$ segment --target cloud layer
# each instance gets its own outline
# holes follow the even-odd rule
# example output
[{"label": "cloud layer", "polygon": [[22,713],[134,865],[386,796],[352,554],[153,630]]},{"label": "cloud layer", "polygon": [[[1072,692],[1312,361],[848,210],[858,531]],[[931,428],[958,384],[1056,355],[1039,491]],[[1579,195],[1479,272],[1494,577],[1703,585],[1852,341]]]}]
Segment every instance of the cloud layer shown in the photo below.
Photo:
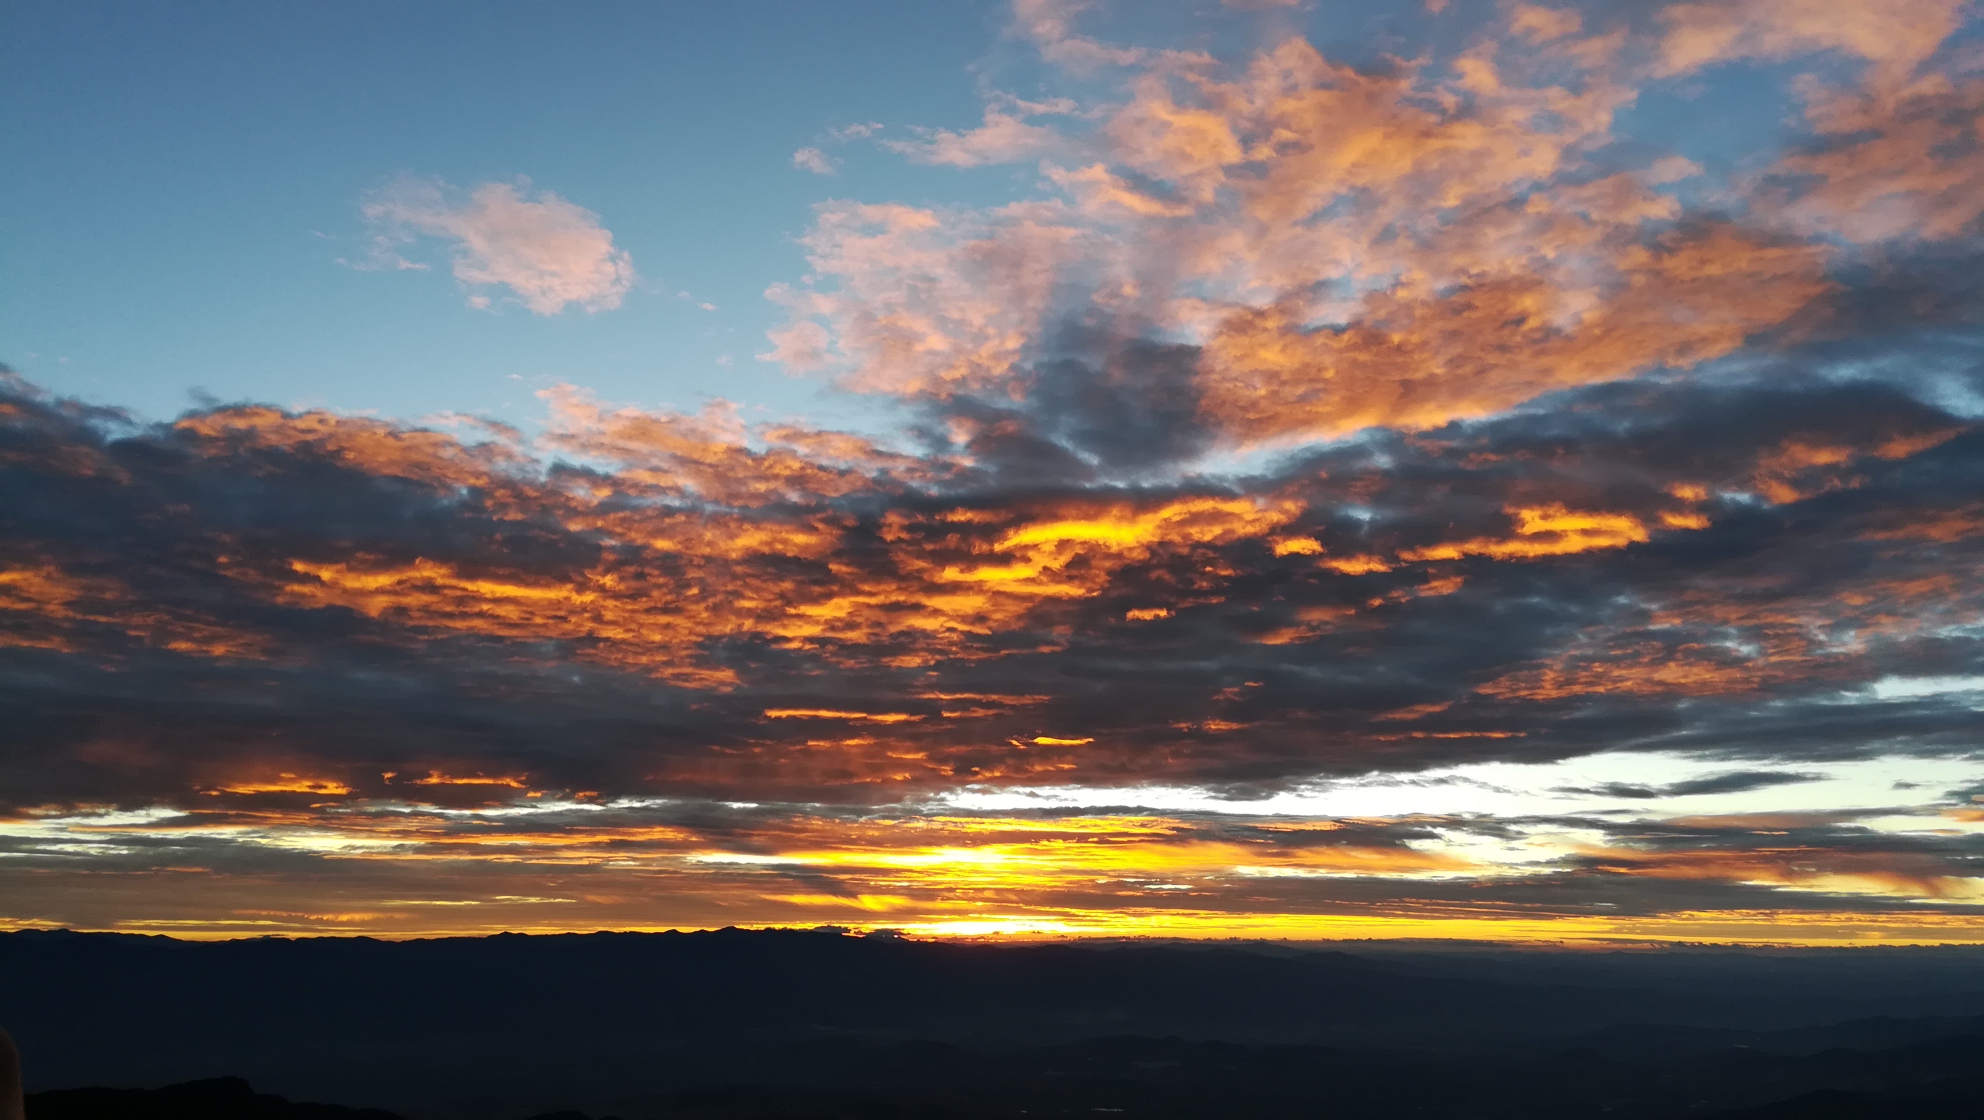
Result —
[{"label": "cloud layer", "polygon": [[[480,421],[449,429],[240,403],[149,426],[9,381],[0,402],[0,721],[0,851],[12,922],[182,930],[451,930],[834,922],[931,930],[1951,940],[1984,933],[1984,766],[1974,734],[1984,697],[1984,383],[1978,362],[1978,91],[1958,6],[1922,0],[1899,37],[1796,5],[1674,5],[1645,13],[1510,6],[1442,50],[1340,60],[1300,36],[1231,55],[1110,41],[1067,5],[1022,3],[1013,28],[1068,85],[1050,101],[992,95],[983,124],[894,144],[909,160],[962,167],[1028,160],[1041,192],[991,209],[832,201],[804,237],[812,274],[771,293],[790,312],[767,356],[897,404],[907,423],[887,435],[612,405],[569,385],[546,392],[541,434]],[[459,240],[464,283],[508,285],[535,312],[616,304],[633,274],[594,217],[553,196],[404,183],[370,204],[386,228]],[[1741,67],[1779,67],[1798,131],[1728,159],[1635,136],[1634,108]]]}]

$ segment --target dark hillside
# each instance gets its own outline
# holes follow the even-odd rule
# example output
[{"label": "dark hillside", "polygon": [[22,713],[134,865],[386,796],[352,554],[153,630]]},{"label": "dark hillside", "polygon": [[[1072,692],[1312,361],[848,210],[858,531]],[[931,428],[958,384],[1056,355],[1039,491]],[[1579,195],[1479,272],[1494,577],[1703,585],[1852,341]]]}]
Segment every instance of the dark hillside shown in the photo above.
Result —
[{"label": "dark hillside", "polygon": [[50,1120],[176,1118],[192,1094],[218,1095],[199,1115],[260,1120],[332,1120],[353,1115],[251,1094],[239,1081],[180,1087],[162,1095],[46,1093],[83,1086],[152,1086],[236,1076],[282,1098],[384,1108],[420,1120],[507,1120],[572,1108],[636,1120],[726,1120],[745,1117],[1111,1115],[1152,1118],[1349,1116],[1406,1120],[1653,1120],[1767,1106],[1824,1091],[1793,1108],[1872,1108],[1893,1100],[1984,1099],[1984,1016],[1867,1016],[1866,973],[1886,979],[1879,1006],[1902,1011],[1944,1007],[1977,976],[1975,952],[1786,956],[1767,953],[1349,953],[1283,945],[1127,943],[972,945],[810,931],[724,931],[689,934],[607,934],[388,942],[354,938],[187,943],[159,937],[25,933],[0,936],[0,1014],[26,1052],[35,1116]]}]

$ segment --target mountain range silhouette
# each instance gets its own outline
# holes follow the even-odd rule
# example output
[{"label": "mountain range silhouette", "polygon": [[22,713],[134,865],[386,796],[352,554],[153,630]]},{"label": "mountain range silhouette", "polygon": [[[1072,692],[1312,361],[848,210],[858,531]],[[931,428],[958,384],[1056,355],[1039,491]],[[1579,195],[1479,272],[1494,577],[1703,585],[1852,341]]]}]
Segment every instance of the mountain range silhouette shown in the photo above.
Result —
[{"label": "mountain range silhouette", "polygon": [[825,931],[718,931],[698,933],[519,936],[398,942],[335,938],[184,942],[162,937],[34,932],[0,935],[0,1021],[13,1029],[26,1057],[29,1120],[815,1120],[894,1117],[1393,1118],[1400,1120],[1835,1120],[1984,1117],[1984,954],[1972,949],[1550,951],[1475,945],[1093,942],[1012,945],[935,943]]}]

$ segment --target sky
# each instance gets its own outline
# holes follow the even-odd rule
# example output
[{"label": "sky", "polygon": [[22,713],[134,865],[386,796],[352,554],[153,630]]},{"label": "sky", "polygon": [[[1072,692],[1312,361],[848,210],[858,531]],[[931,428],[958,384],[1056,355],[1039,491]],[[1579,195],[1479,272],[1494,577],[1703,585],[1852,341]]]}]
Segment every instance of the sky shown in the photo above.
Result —
[{"label": "sky", "polygon": [[14,4],[0,17],[5,177],[0,215],[0,924],[214,937],[834,925],[936,936],[1449,937],[1584,944],[1685,941],[1839,944],[1984,941],[1984,13],[1962,0],[1719,0],[1713,3],[1017,2],[964,4]]}]

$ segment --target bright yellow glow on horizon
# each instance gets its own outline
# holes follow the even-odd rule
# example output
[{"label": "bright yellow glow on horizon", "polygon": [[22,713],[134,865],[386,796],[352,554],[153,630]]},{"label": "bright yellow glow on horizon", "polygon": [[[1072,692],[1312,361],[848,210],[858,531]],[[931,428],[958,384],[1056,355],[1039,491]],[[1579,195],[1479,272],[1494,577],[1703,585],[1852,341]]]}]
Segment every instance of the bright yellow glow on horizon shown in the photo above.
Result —
[{"label": "bright yellow glow on horizon", "polygon": [[[307,924],[275,918],[133,918],[95,926],[0,918],[0,930],[73,928],[81,932],[163,933],[183,940],[224,940],[250,937],[362,934],[389,940],[512,933],[660,932],[716,929],[723,925],[760,929],[839,925],[860,932],[891,928],[921,939],[1029,941],[1091,938],[1324,942],[1443,940],[1597,949],[1677,944],[1818,947],[1984,944],[1984,919],[1931,914],[1880,915],[1829,911],[1686,911],[1630,917],[1493,915],[1433,916],[1379,913],[1259,914],[1175,910],[1017,911],[1008,909],[965,916],[886,916],[898,899],[865,895],[827,910],[824,896],[797,895],[772,901],[797,903],[794,914],[778,919],[713,922],[629,922],[610,925],[525,918],[486,923],[468,921],[380,928],[377,913],[310,915],[324,920]],[[853,916],[864,911],[884,915],[857,921]],[[440,907],[453,914],[476,908]]]},{"label": "bright yellow glow on horizon", "polygon": [[[1855,898],[1956,905],[1979,896],[1982,882],[1915,875],[1805,849],[1683,850],[1596,848],[1581,832],[1539,833],[1523,841],[1425,837],[1426,824],[1380,818],[1207,820],[1153,813],[1032,816],[917,814],[850,820],[803,816],[759,827],[750,850],[713,848],[691,828],[656,824],[531,823],[585,804],[529,802],[459,811],[394,803],[390,809],[344,800],[330,821],[314,810],[269,808],[29,817],[0,822],[0,832],[83,852],[115,849],[132,837],[183,838],[309,853],[350,865],[364,883],[365,868],[477,863],[505,884],[492,898],[406,899],[399,888],[382,888],[376,900],[344,890],[334,905],[256,884],[230,908],[175,914],[175,887],[136,913],[84,926],[200,938],[355,933],[391,938],[490,933],[838,924],[901,929],[917,936],[984,938],[1100,937],[1253,938],[1304,940],[1421,938],[1564,943],[1699,941],[1810,945],[1984,943],[1984,914],[1929,907],[1853,909]],[[1595,863],[1608,874],[1749,883],[1835,902],[1821,909],[1605,915],[1574,906],[1556,910],[1487,901],[1456,902],[1450,884],[1555,874],[1564,859]],[[1366,904],[1325,901],[1308,884],[1340,879],[1389,882],[1388,900]],[[190,866],[152,875],[223,892],[229,877]],[[1397,825],[1423,836],[1407,843],[1376,843],[1363,837]],[[1949,815],[1884,819],[1886,828],[1931,827]],[[588,869],[582,890],[557,877],[576,867]],[[653,912],[656,896],[683,912],[670,920]],[[0,928],[35,928],[37,919],[11,916]]]}]

